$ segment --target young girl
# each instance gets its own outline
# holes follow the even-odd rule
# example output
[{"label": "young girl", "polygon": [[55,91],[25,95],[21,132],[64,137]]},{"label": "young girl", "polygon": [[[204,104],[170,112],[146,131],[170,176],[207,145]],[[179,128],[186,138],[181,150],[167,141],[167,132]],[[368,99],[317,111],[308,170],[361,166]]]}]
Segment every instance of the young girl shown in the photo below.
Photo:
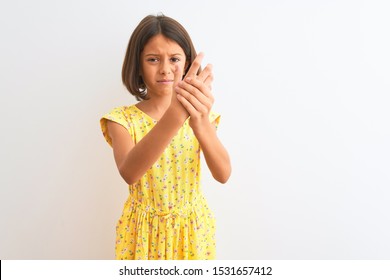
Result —
[{"label": "young girl", "polygon": [[140,102],[134,105],[115,108],[99,121],[105,138],[112,147],[116,164],[120,174],[129,185],[129,195],[116,228],[117,233],[115,250],[117,259],[159,259],[215,259],[215,220],[202,193],[200,182],[200,150],[204,155],[206,162],[214,178],[224,184],[230,176],[231,168],[228,154],[215,133],[220,116],[212,112],[213,97],[211,93],[212,72],[210,64],[201,70],[202,53],[197,56],[191,40],[185,29],[174,19],[162,16],[148,16],[141,21],[134,31],[130,39],[122,70],[122,78],[126,87]]}]

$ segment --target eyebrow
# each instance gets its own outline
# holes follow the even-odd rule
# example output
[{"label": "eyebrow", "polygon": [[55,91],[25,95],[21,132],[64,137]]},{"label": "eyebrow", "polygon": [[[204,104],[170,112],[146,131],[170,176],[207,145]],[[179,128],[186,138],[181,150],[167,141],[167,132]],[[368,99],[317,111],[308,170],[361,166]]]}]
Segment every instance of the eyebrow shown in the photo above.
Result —
[{"label": "eyebrow", "polygon": [[[145,56],[160,56],[160,54],[155,54],[151,53],[149,54],[145,54]],[[173,54],[169,54],[169,56],[183,56],[183,55],[179,53],[175,53]]]}]

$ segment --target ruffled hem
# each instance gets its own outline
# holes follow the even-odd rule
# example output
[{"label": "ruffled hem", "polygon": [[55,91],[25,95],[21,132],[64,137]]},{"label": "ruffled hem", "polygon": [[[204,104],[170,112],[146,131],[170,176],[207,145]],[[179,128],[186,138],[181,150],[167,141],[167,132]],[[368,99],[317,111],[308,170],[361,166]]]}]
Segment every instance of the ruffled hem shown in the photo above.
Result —
[{"label": "ruffled hem", "polygon": [[214,216],[208,207],[207,202],[203,196],[199,196],[194,202],[178,210],[167,212],[158,212],[151,208],[137,203],[130,196],[126,203],[121,217],[117,223],[116,254],[116,259],[153,260],[204,260],[215,259],[215,220]]}]

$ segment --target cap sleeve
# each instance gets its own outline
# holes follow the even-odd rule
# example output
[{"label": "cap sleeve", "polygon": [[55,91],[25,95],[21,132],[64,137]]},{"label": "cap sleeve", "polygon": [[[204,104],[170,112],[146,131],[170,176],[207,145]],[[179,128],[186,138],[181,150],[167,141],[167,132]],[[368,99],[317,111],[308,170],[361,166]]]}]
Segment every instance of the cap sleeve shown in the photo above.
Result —
[{"label": "cap sleeve", "polygon": [[126,113],[125,107],[119,107],[115,108],[110,112],[104,115],[100,120],[100,124],[103,135],[105,139],[110,146],[112,146],[112,140],[110,136],[109,135],[107,127],[107,121],[109,120],[117,123],[123,126],[129,133],[132,137],[133,139],[133,128],[130,120],[130,116]]},{"label": "cap sleeve", "polygon": [[211,123],[213,123],[215,126],[217,130],[220,122],[221,115],[218,113],[211,111],[209,115],[210,124]]}]

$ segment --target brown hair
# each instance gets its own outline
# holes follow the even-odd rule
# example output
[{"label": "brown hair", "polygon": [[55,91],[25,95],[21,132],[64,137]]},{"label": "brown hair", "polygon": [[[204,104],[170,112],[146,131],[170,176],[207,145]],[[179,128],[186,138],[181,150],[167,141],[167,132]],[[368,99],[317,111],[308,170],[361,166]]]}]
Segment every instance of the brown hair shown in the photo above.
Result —
[{"label": "brown hair", "polygon": [[196,56],[196,52],[191,39],[188,33],[180,23],[169,17],[162,15],[152,16],[154,15],[149,15],[142,20],[135,29],[130,38],[127,49],[122,69],[122,79],[123,83],[131,94],[135,96],[137,100],[143,100],[148,98],[146,88],[140,73],[140,55],[149,39],[156,35],[161,34],[171,40],[175,41],[183,50],[185,54],[188,67],[184,72],[185,74]]}]

